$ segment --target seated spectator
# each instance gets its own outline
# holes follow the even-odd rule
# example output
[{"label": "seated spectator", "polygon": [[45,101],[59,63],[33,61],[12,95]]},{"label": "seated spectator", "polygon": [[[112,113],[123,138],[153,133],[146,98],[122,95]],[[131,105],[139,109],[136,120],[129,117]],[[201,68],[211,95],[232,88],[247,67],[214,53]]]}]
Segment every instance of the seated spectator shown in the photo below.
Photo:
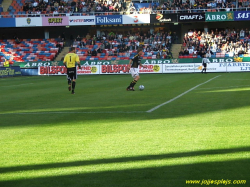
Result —
[{"label": "seated spectator", "polygon": [[160,52],[157,52],[156,59],[161,59],[161,57]]},{"label": "seated spectator", "polygon": [[59,16],[59,14],[57,10],[54,10],[53,12],[53,16]]},{"label": "seated spectator", "polygon": [[92,56],[92,52],[89,48],[88,52],[88,56]]},{"label": "seated spectator", "polygon": [[33,8],[36,8],[38,6],[38,2],[36,1],[34,1],[33,4]]},{"label": "seated spectator", "polygon": [[83,48],[86,44],[85,45],[84,41],[80,41],[80,47]]},{"label": "seated spectator", "polygon": [[118,56],[118,51],[116,49],[114,52],[114,56]]},{"label": "seated spectator", "polygon": [[17,36],[15,40],[16,44],[20,44],[21,42],[19,38]]},{"label": "seated spectator", "polygon": [[184,56],[184,49],[183,49],[179,52],[179,56]]},{"label": "seated spectator", "polygon": [[184,55],[189,55],[189,52],[187,48],[185,48],[184,53]]},{"label": "seated spectator", "polygon": [[87,32],[86,38],[88,41],[91,37],[89,33],[88,34]]},{"label": "seated spectator", "polygon": [[76,38],[76,40],[80,42],[81,40],[81,38],[79,34]]},{"label": "seated spectator", "polygon": [[56,44],[56,48],[57,47],[59,52],[61,52],[62,48],[61,44],[59,42]]},{"label": "seated spectator", "polygon": [[97,53],[102,53],[102,49],[100,47],[97,49]]},{"label": "seated spectator", "polygon": [[92,55],[93,56],[97,56],[97,51],[94,49],[93,48]]},{"label": "seated spectator", "polygon": [[108,51],[108,56],[113,56],[113,51],[111,50]]}]

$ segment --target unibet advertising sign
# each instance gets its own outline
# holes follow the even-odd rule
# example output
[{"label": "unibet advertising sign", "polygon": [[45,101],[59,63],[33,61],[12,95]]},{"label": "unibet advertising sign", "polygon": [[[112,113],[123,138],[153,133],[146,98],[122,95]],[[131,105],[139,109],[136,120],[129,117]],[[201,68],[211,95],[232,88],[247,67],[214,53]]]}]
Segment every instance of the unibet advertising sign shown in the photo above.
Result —
[{"label": "unibet advertising sign", "polygon": [[234,21],[234,12],[230,11],[231,12],[206,12],[205,17],[205,21],[208,22],[212,22],[215,21],[213,22],[217,21],[215,22],[222,21]]}]

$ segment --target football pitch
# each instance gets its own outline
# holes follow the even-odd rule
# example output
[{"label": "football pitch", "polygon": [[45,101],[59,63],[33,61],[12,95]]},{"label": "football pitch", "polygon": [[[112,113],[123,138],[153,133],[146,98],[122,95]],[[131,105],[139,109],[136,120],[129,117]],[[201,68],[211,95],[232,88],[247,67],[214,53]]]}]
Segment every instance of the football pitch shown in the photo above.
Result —
[{"label": "football pitch", "polygon": [[[250,73],[210,73],[206,74],[140,74],[141,78],[135,87],[136,91],[125,91],[132,79],[130,75],[83,75],[78,77],[76,85],[75,95],[70,94],[67,88],[66,76],[40,76],[4,78],[0,78],[0,187],[163,187],[204,186],[236,186],[250,186]],[[138,90],[139,85],[145,85],[143,92]]]}]

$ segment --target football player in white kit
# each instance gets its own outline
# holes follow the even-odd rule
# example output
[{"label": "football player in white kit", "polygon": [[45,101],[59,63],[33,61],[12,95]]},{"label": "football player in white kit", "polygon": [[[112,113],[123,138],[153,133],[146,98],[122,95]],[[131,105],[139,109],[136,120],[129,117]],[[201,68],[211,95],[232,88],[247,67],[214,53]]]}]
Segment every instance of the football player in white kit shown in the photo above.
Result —
[{"label": "football player in white kit", "polygon": [[128,91],[135,91],[134,88],[135,85],[140,78],[139,73],[139,65],[143,67],[144,68],[146,68],[146,66],[142,65],[141,62],[141,56],[143,52],[141,48],[140,47],[137,51],[137,53],[129,62],[128,68],[130,69],[130,72],[133,78],[133,80],[130,84],[126,89]]}]

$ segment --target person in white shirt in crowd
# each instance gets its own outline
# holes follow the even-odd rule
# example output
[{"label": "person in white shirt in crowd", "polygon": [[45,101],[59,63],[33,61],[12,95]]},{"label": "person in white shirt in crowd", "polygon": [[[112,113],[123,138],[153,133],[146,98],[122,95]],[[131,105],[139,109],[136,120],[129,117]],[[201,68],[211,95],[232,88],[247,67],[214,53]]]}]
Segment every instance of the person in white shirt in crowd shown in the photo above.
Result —
[{"label": "person in white shirt in crowd", "polygon": [[225,11],[226,10],[228,13],[230,10],[230,9],[227,4]]},{"label": "person in white shirt in crowd", "polygon": [[38,6],[38,2],[36,1],[35,0],[32,6],[35,8]]},{"label": "person in white shirt in crowd", "polygon": [[244,29],[241,29],[240,33],[240,37],[245,37],[245,33]]}]

